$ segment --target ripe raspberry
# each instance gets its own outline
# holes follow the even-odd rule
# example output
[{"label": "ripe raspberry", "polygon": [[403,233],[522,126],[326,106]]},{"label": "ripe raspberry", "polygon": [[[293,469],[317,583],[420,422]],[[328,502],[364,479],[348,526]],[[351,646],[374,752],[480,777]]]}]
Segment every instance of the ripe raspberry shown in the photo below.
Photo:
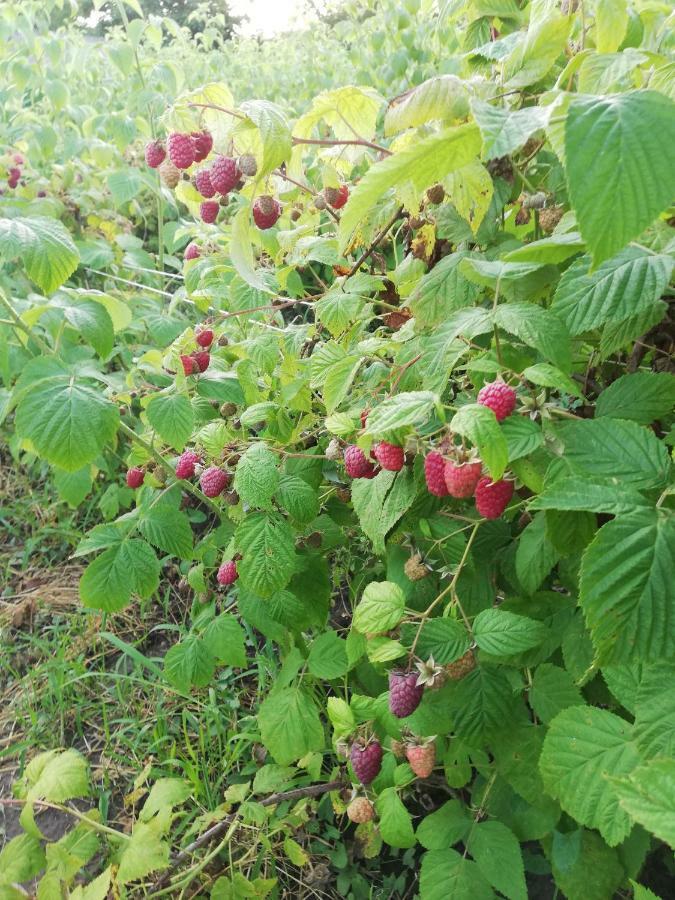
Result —
[{"label": "ripe raspberry", "polygon": [[502,421],[512,413],[516,405],[516,394],[515,390],[502,381],[497,381],[485,385],[479,392],[477,398],[478,403],[492,409],[498,421]]},{"label": "ripe raspberry", "polygon": [[375,447],[374,452],[375,457],[380,464],[382,468],[391,471],[400,471],[403,467],[405,460],[405,456],[403,448],[381,440]]},{"label": "ripe raspberry", "polygon": [[467,498],[472,496],[482,472],[482,464],[480,461],[461,464],[459,465],[451,460],[445,462],[444,475],[448,493],[455,498]]},{"label": "ripe raspberry", "polygon": [[409,673],[392,671],[389,675],[389,708],[394,715],[399,718],[404,718],[412,714],[419,705],[424,691],[424,686],[417,684],[418,676],[416,672]]},{"label": "ripe raspberry", "polygon": [[166,159],[159,167],[159,171],[160,177],[164,185],[173,190],[178,184],[181,177],[179,169],[176,167],[170,159]]},{"label": "ripe raspberry", "polygon": [[214,332],[210,329],[205,329],[196,334],[196,341],[198,345],[204,348],[208,348],[212,344],[214,337]]},{"label": "ripe raspberry", "polygon": [[199,373],[203,373],[209,367],[210,361],[210,354],[206,351],[198,351],[191,355],[193,359],[197,365]]},{"label": "ripe raspberry", "polygon": [[238,182],[240,177],[240,173],[236,161],[232,158],[220,155],[215,158],[210,170],[210,176],[213,187],[220,193],[224,195],[233,189]]},{"label": "ripe raspberry", "polygon": [[19,182],[21,174],[20,170],[17,168],[12,168],[9,170],[8,181],[8,187],[12,189],[16,188]]},{"label": "ripe raspberry", "polygon": [[219,568],[216,576],[219,584],[226,586],[233,584],[239,576],[236,563],[233,559],[222,564]]},{"label": "ripe raspberry", "polygon": [[429,569],[424,563],[421,554],[415,553],[404,563],[404,573],[409,580],[415,582],[423,579],[429,575]]},{"label": "ripe raspberry", "polygon": [[353,770],[357,778],[362,784],[367,785],[371,783],[377,776],[381,770],[381,766],[383,753],[381,745],[376,739],[369,742],[365,747],[355,743],[351,749],[350,758]]},{"label": "ripe raspberry", "polygon": [[202,132],[193,132],[190,137],[191,137],[194,150],[194,160],[197,162],[201,162],[208,156],[212,149],[213,145],[213,138],[209,132],[204,131]]},{"label": "ripe raspberry", "polygon": [[209,170],[205,169],[201,169],[194,175],[194,183],[197,190],[204,198],[212,198],[216,195],[216,190],[212,183]]},{"label": "ripe raspberry", "polygon": [[206,223],[211,224],[216,221],[220,207],[218,201],[206,200],[200,203],[200,215],[202,220]]},{"label": "ripe raspberry", "polygon": [[276,199],[269,195],[262,195],[254,201],[252,209],[253,218],[256,225],[259,229],[264,230],[268,229],[274,226],[281,214],[282,209],[281,205]]},{"label": "ripe raspberry", "polygon": [[432,773],[435,765],[436,753],[435,743],[430,742],[422,744],[409,744],[406,748],[406,756],[414,774],[421,778],[428,778]]},{"label": "ripe raspberry", "polygon": [[502,479],[493,483],[488,476],[483,476],[477,483],[475,491],[475,505],[479,514],[488,519],[494,519],[499,518],[509,504],[514,492],[514,482]]},{"label": "ripe raspberry", "polygon": [[168,138],[167,144],[169,157],[172,163],[179,169],[186,169],[190,167],[195,160],[195,148],[191,135],[180,133],[171,133]]},{"label": "ripe raspberry", "polygon": [[434,451],[428,454],[425,458],[424,464],[426,484],[429,492],[434,495],[440,497],[448,496],[448,490],[444,475],[445,461],[441,455]]},{"label": "ripe raspberry", "polygon": [[144,470],[138,467],[130,467],[126,474],[126,482],[128,487],[135,489],[143,485],[145,474]]},{"label": "ripe raspberry", "polygon": [[231,477],[229,473],[217,467],[213,466],[206,469],[200,476],[200,485],[201,489],[206,496],[211,498],[216,497],[223,492],[229,483]]},{"label": "ripe raspberry", "polygon": [[347,808],[347,815],[350,821],[359,824],[373,820],[374,814],[374,808],[372,803],[365,797],[357,797],[351,802]]},{"label": "ripe raspberry", "polygon": [[324,195],[329,205],[337,210],[341,209],[347,202],[349,195],[349,189],[346,184],[342,184],[339,188],[334,188],[328,187],[324,189]]},{"label": "ripe raspberry", "polygon": [[158,140],[154,140],[147,143],[145,147],[145,158],[147,165],[151,168],[158,168],[159,166],[164,160],[166,156],[166,151],[162,142]]},{"label": "ripe raspberry", "polygon": [[476,667],[476,662],[473,650],[470,649],[456,660],[444,667],[448,677],[452,680],[458,681],[463,678]]},{"label": "ripe raspberry", "polygon": [[237,162],[237,166],[241,174],[250,177],[256,176],[257,170],[257,162],[255,158],[252,154],[245,154],[240,156]]},{"label": "ripe raspberry", "polygon": [[186,248],[184,252],[184,260],[191,260],[200,257],[201,253],[199,246],[195,243],[191,242]]},{"label": "ripe raspberry", "polygon": [[190,450],[185,450],[179,458],[176,467],[175,474],[178,479],[186,479],[194,477],[195,471],[195,465],[200,462],[200,457],[198,453]]},{"label": "ripe raspberry", "polygon": [[180,358],[183,367],[184,373],[187,376],[197,373],[199,371],[199,367],[196,361],[192,356],[186,355],[181,355]]},{"label": "ripe raspberry", "polygon": [[351,478],[373,478],[376,473],[375,467],[366,457],[362,450],[357,445],[350,445],[345,449],[344,456],[344,460],[346,472]]}]

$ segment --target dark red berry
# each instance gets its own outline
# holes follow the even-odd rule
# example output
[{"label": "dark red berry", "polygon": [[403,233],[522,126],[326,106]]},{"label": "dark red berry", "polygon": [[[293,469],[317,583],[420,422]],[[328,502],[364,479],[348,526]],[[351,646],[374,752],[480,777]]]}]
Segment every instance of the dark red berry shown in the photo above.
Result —
[{"label": "dark red berry", "polygon": [[206,348],[210,347],[213,342],[214,338],[214,332],[210,329],[206,328],[196,333],[196,341],[201,347]]},{"label": "dark red berry", "polygon": [[213,138],[209,132],[204,131],[202,132],[193,132],[191,136],[194,149],[194,158],[196,162],[201,162],[208,156],[212,149],[213,145]]},{"label": "dark red berry", "polygon": [[209,367],[210,361],[210,354],[206,351],[199,351],[192,354],[192,357],[196,363],[198,368],[198,372],[203,373]]},{"label": "dark red berry", "polygon": [[166,150],[163,143],[158,140],[154,140],[146,144],[145,149],[145,159],[148,166],[152,168],[158,168],[166,157]]},{"label": "dark red berry", "polygon": [[240,177],[240,173],[236,162],[233,158],[227,157],[221,155],[216,157],[210,169],[210,177],[213,187],[220,193],[224,195],[233,189],[237,184]]},{"label": "dark red berry", "polygon": [[200,257],[201,253],[199,246],[196,243],[192,242],[185,248],[184,255],[184,260],[192,260]]},{"label": "dark red berry", "polygon": [[190,450],[186,450],[179,458],[176,467],[175,473],[177,478],[181,479],[185,479],[194,477],[195,471],[195,466],[200,460],[199,454]]},{"label": "dark red berry", "polygon": [[274,226],[281,214],[282,210],[281,204],[273,197],[269,195],[261,195],[254,201],[252,209],[253,218],[256,225],[259,229],[264,230],[268,229]]},{"label": "dark red berry", "polygon": [[180,358],[183,367],[184,373],[186,376],[194,374],[199,371],[199,367],[197,362],[192,356],[186,355],[181,355]]},{"label": "dark red berry", "polygon": [[217,580],[219,584],[226,586],[233,584],[237,580],[238,576],[237,566],[235,561],[231,560],[222,564],[219,568],[217,574]]},{"label": "dark red berry", "polygon": [[190,167],[195,160],[195,150],[193,141],[190,135],[179,133],[173,133],[168,136],[167,145],[170,161],[179,169],[186,169]]},{"label": "dark red berry", "polygon": [[200,214],[202,221],[208,224],[215,223],[220,207],[218,201],[206,200],[200,203]]},{"label": "dark red berry", "polygon": [[230,473],[217,467],[209,467],[200,475],[200,486],[203,492],[206,496],[211,498],[216,497],[223,492],[229,483],[231,477]]},{"label": "dark red berry", "polygon": [[448,493],[455,498],[467,498],[472,496],[482,472],[482,465],[481,461],[458,464],[452,460],[448,460],[445,464],[444,475]]},{"label": "dark red berry", "polygon": [[377,444],[374,449],[374,453],[375,457],[380,464],[382,468],[391,471],[400,471],[403,467],[405,460],[404,448],[382,441]]},{"label": "dark red berry", "polygon": [[498,421],[502,420],[509,416],[515,408],[517,397],[516,392],[512,387],[501,381],[497,381],[485,385],[479,392],[477,398],[478,403],[492,409]]},{"label": "dark red berry", "polygon": [[346,203],[349,196],[349,189],[346,184],[342,184],[339,188],[325,188],[324,193],[325,197],[330,206],[337,210],[342,208]]},{"label": "dark red berry", "polygon": [[141,486],[144,481],[145,473],[143,469],[138,467],[130,467],[126,474],[126,482],[128,487],[135,489]]},{"label": "dark red berry", "polygon": [[446,483],[444,474],[445,466],[445,461],[442,455],[432,450],[425,458],[424,464],[426,484],[430,493],[439,497],[443,497],[448,495],[448,489]]},{"label": "dark red berry", "polygon": [[389,708],[396,717],[403,718],[411,715],[420,704],[424,690],[424,685],[417,685],[418,673],[390,672],[389,677]]},{"label": "dark red berry", "polygon": [[372,740],[365,746],[355,743],[352,747],[350,755],[351,764],[355,775],[362,784],[367,785],[371,783],[377,776],[381,769],[382,759],[383,753],[381,745],[378,740]]},{"label": "dark red berry", "polygon": [[195,173],[194,180],[195,186],[198,192],[205,198],[212,198],[216,195],[216,190],[212,183],[208,169],[203,169]]},{"label": "dark red berry", "polygon": [[373,478],[376,473],[376,467],[366,457],[361,448],[355,445],[349,445],[344,452],[344,460],[346,472],[351,478]]},{"label": "dark red berry", "polygon": [[501,516],[508,505],[514,493],[514,482],[504,479],[494,482],[487,476],[483,476],[477,483],[475,491],[475,505],[479,514],[488,519],[495,519]]}]

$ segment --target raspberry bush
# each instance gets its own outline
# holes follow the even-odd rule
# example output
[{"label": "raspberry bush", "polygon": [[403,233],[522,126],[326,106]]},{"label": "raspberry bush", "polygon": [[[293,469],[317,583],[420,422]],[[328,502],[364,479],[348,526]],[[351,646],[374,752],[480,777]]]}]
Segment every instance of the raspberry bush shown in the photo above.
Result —
[{"label": "raspberry bush", "polygon": [[[365,858],[396,860],[405,892],[423,900],[535,896],[537,879],[546,875],[569,900],[651,896],[637,881],[647,858],[672,844],[675,502],[672,481],[674,387],[669,285],[674,261],[675,174],[663,150],[675,142],[671,65],[660,15],[620,3],[483,9],[474,3],[397,7],[404,43],[383,69],[363,62],[363,86],[319,85],[301,109],[206,79],[165,102],[152,93],[148,133],[125,147],[127,165],[106,177],[109,191],[131,217],[144,202],[158,230],[150,248],[127,229],[106,247],[113,231],[88,208],[37,197],[50,184],[47,163],[28,152],[19,165],[13,148],[36,149],[14,134],[0,161],[7,174],[0,219],[2,416],[13,459],[37,457],[50,467],[57,490],[76,506],[98,477],[134,494],[85,534],[74,554],[87,562],[78,590],[85,609],[113,615],[179,579],[189,601],[182,636],[165,653],[162,675],[173,692],[206,698],[224,669],[242,674],[241,752],[251,777],[232,779],[221,814],[259,828],[272,807],[292,865],[305,866],[305,850],[291,835],[320,812],[315,822],[359,845]],[[164,805],[168,816],[142,812],[124,854],[114,850],[105,891],[169,876],[169,846],[191,843],[168,825],[189,784],[176,778]],[[455,55],[431,72],[410,16],[428,17]],[[163,306],[152,308],[126,266],[160,277],[142,284]],[[65,799],[24,781],[26,803]],[[378,53],[386,39],[370,18],[358,23]],[[299,804],[289,809],[275,795],[279,785]],[[420,67],[412,83],[405,82],[408,56]]]}]

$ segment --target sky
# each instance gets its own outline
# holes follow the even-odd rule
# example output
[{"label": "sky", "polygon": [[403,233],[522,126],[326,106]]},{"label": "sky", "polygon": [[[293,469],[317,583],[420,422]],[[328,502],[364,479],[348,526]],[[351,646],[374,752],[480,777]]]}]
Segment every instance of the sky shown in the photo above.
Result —
[{"label": "sky", "polygon": [[301,15],[303,7],[302,0],[231,0],[230,7],[236,15],[247,15],[249,20],[240,30],[245,34],[261,34],[268,37],[292,27],[301,23]]}]

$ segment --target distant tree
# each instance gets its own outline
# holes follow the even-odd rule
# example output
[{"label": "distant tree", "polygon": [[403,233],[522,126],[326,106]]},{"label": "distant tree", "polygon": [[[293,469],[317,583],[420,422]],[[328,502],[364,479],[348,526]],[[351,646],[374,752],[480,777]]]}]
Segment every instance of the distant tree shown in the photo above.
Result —
[{"label": "distant tree", "polygon": [[[206,24],[214,25],[221,30],[223,40],[230,38],[242,19],[231,12],[228,0],[139,0],[145,15],[168,16],[182,26],[187,28],[194,34],[202,30]],[[93,30],[97,33],[103,33],[111,27],[120,24],[122,20],[116,2],[107,4]],[[76,15],[86,20],[95,10],[93,0],[79,0]],[[56,25],[62,24],[73,15],[64,8],[64,11],[55,13]],[[136,18],[136,14],[125,4],[125,10],[129,18]]]}]

